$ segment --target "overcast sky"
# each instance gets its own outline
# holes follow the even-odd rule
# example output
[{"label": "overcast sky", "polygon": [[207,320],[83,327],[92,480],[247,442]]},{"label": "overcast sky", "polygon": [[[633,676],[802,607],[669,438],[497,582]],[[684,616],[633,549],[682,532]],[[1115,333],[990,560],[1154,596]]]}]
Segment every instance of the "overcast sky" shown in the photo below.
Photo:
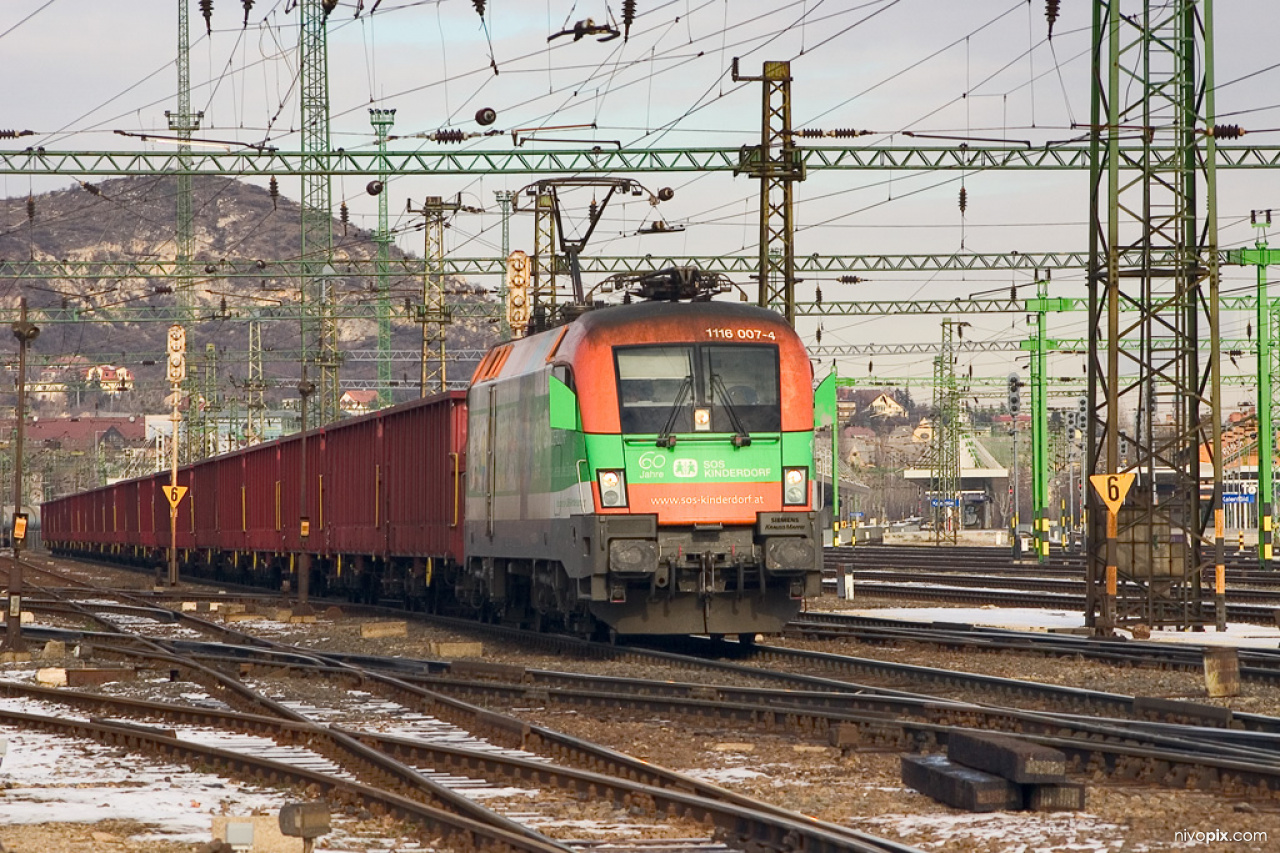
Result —
[{"label": "overcast sky", "polygon": [[[759,141],[761,85],[731,80],[731,59],[739,56],[743,74],[759,74],[764,60],[792,61],[794,127],[871,130],[857,145],[948,145],[956,142],[907,138],[903,132],[1045,143],[1077,137],[1088,118],[1089,4],[1063,3],[1050,41],[1043,2],[910,0],[639,0],[629,39],[548,37],[589,16],[598,24],[620,14],[620,0],[489,0],[483,21],[469,0],[383,0],[375,14],[343,0],[329,20],[329,81],[334,145],[356,150],[373,144],[368,107],[396,108],[395,134],[408,135],[449,128],[476,132],[475,111],[490,106],[501,130],[591,124],[540,133],[567,142],[525,143],[540,149],[620,142],[624,147],[741,146]],[[35,143],[53,151],[146,147],[114,132],[165,131],[165,110],[176,110],[177,0],[6,0],[0,6],[0,52],[7,65],[0,128],[36,130]],[[814,172],[796,188],[797,255],[1083,250],[1087,246],[1087,181],[1084,172],[890,173]],[[214,0],[210,35],[195,0],[190,0],[192,107],[205,113],[199,136],[298,148],[297,13],[290,0],[257,0],[245,25],[238,0]],[[676,197],[655,212],[643,199],[612,207],[586,251],[607,255],[752,253],[756,239],[757,183],[743,176],[638,175],[649,189],[672,186]],[[1280,66],[1274,61],[1280,18],[1267,0],[1217,4],[1216,40],[1219,119],[1254,130],[1246,143],[1280,144],[1280,107]],[[460,256],[496,256],[501,238],[494,190],[517,190],[535,177],[398,178],[389,190],[394,225],[403,226],[405,200],[458,193],[488,213],[458,216],[448,233],[448,252]],[[799,286],[802,300],[821,282],[826,298],[946,298],[1029,286],[1026,274],[948,274],[880,279],[852,287],[811,280]],[[1252,245],[1249,209],[1280,206],[1275,173],[1219,173],[1223,246]],[[823,344],[936,340],[939,317],[906,320],[828,319]],[[968,316],[973,339],[1006,340],[1026,337],[1025,317]],[[375,227],[376,209],[359,179],[334,180],[334,205],[345,198],[360,225]],[[68,185],[72,179],[1,176],[0,195],[11,198]],[[882,359],[874,373],[929,378],[929,358]],[[688,228],[680,233],[643,237],[634,232],[656,216]],[[1081,272],[1053,273],[1055,294],[1083,295]],[[512,247],[532,249],[531,220],[518,217],[512,224]],[[978,374],[1002,374],[1010,364],[1008,355],[975,360]],[[1058,337],[1085,336],[1084,317],[1055,320]],[[1223,337],[1243,336],[1246,317],[1224,317]],[[1255,280],[1253,270],[1230,270],[1224,284],[1235,288]],[[1059,356],[1051,374],[1079,372],[1080,357]],[[505,137],[464,142],[463,146],[510,147]],[[392,143],[405,151],[439,146],[409,138]],[[402,247],[420,252],[419,234],[400,237]],[[285,180],[280,190],[297,198],[297,182]],[[968,208],[962,217],[957,200],[963,183]],[[861,359],[843,372],[866,375]],[[25,148],[32,138],[0,143]]]}]

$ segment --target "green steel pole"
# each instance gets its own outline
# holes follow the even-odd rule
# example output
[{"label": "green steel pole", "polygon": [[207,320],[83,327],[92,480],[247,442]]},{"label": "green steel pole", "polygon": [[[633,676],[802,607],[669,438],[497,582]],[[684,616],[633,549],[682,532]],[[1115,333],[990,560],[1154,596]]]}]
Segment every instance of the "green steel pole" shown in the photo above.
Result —
[{"label": "green steel pole", "polygon": [[1040,280],[1037,284],[1037,294],[1039,298],[1036,314],[1037,325],[1034,350],[1031,355],[1031,378],[1032,436],[1032,488],[1033,514],[1037,560],[1043,564],[1048,555],[1049,543],[1048,533],[1049,529],[1047,475],[1049,460],[1047,449],[1047,430],[1048,426],[1046,372],[1046,326],[1047,280]]},{"label": "green steel pole", "polygon": [[[833,416],[831,426],[831,476],[832,498],[832,519],[833,529],[832,546],[838,546],[840,537],[840,506],[838,461],[839,457],[839,444],[838,417]],[[833,366],[832,375],[836,375],[836,371]]]},{"label": "green steel pole", "polygon": [[378,199],[378,230],[375,239],[377,249],[378,299],[378,370],[379,388],[378,408],[386,408],[393,403],[391,387],[392,378],[391,349],[392,335],[390,297],[390,248],[392,241],[389,224],[389,174],[385,158],[388,135],[394,123],[395,109],[370,108],[369,112],[371,124],[376,136],[380,156]]},{"label": "green steel pole", "polygon": [[[505,270],[505,263],[511,252],[510,241],[510,221],[512,210],[512,202],[515,195],[514,191],[499,190],[494,193],[500,208],[502,226],[501,237],[501,246],[502,260]],[[504,341],[511,339],[511,330],[505,311],[499,313],[500,339]],[[506,275],[500,277],[498,300],[498,305],[505,305],[507,296],[506,291]]]},{"label": "green steel pole", "polygon": [[[1257,424],[1258,530],[1258,555],[1260,568],[1267,569],[1272,556],[1273,494],[1272,464],[1274,443],[1271,414],[1272,398],[1270,311],[1267,306],[1267,276],[1265,263],[1257,263],[1257,289],[1258,303],[1256,314],[1258,340],[1257,371],[1258,375]],[[1268,248],[1264,239],[1258,239],[1255,246],[1261,255]]]},{"label": "green steel pole", "polygon": [[1026,310],[1036,315],[1035,335],[1031,340],[1023,342],[1022,347],[1030,352],[1030,368],[1032,431],[1032,493],[1035,546],[1038,561],[1043,562],[1048,556],[1050,520],[1049,516],[1048,473],[1051,462],[1049,451],[1047,353],[1059,347],[1060,341],[1049,339],[1047,335],[1047,313],[1071,310],[1073,300],[1048,297],[1048,276],[1037,280],[1037,297],[1026,302]]},{"label": "green steel pole", "polygon": [[[1273,482],[1274,438],[1272,411],[1273,399],[1272,380],[1273,347],[1271,318],[1272,308],[1268,292],[1266,266],[1280,263],[1280,251],[1269,249],[1265,238],[1257,238],[1254,249],[1234,250],[1228,253],[1228,262],[1257,266],[1257,279],[1255,319],[1257,327],[1257,380],[1258,392],[1257,409],[1258,439],[1258,514],[1259,520],[1258,553],[1259,563],[1262,568],[1268,568],[1273,555],[1273,517],[1274,505]],[[1270,211],[1252,211],[1253,226],[1265,229],[1270,223]],[[1265,214],[1259,222],[1259,213]]]}]

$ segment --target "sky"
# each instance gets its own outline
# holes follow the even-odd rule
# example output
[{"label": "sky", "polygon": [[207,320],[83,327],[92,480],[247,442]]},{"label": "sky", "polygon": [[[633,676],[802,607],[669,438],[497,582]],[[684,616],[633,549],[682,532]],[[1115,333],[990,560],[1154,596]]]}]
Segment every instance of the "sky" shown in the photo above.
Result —
[{"label": "sky", "polygon": [[[627,148],[738,147],[760,141],[761,84],[731,79],[735,56],[744,75],[759,75],[763,61],[791,61],[793,127],[871,131],[855,140],[805,140],[805,144],[1039,146],[1078,138],[1089,119],[1089,21],[1087,3],[1063,3],[1050,40],[1044,3],[1019,0],[640,0],[627,40],[554,35],[582,20],[619,20],[620,0],[489,0],[483,20],[468,0],[383,0],[372,14],[373,0],[342,0],[328,21],[332,145],[353,150],[374,147],[368,108],[396,109],[393,150],[434,150],[442,144],[413,137],[443,129],[504,131],[497,137],[467,139],[458,148],[510,149],[513,129],[531,150],[620,145]],[[176,0],[8,0],[0,6],[0,54],[6,58],[7,82],[0,100],[0,128],[35,130],[35,136],[0,145],[66,151],[168,147],[118,135],[166,131],[165,110],[176,110]],[[795,188],[796,255],[1064,251],[1087,248],[1088,186],[1084,171],[1062,172],[814,172]],[[190,0],[192,108],[205,113],[197,137],[299,148],[295,0],[257,0],[247,17],[240,2],[214,0],[209,34],[195,0]],[[671,186],[676,196],[655,209],[645,197],[612,203],[585,252],[605,255],[752,254],[756,243],[758,184],[747,176],[649,173],[634,176],[651,191]],[[1273,60],[1280,22],[1267,0],[1218,3],[1215,38],[1218,121],[1245,126],[1251,144],[1280,144],[1280,65]],[[494,191],[518,191],[538,176],[398,177],[388,191],[399,246],[422,252],[406,202],[461,193],[463,203],[486,211],[453,218],[445,251],[463,257],[500,255],[500,221]],[[798,285],[798,298],[887,299],[1033,294],[1030,273],[953,273],[871,276],[854,286],[812,278]],[[1280,178],[1271,171],[1219,172],[1220,242],[1225,247],[1252,246],[1251,209],[1280,208]],[[940,316],[904,318],[828,318],[822,321],[822,344],[921,343],[938,340]],[[841,374],[898,376],[929,383],[932,359],[918,355],[842,361]],[[1025,316],[968,315],[965,339],[998,342],[1026,338]],[[376,227],[376,207],[360,180],[336,178],[333,203],[348,202],[353,223]],[[73,183],[70,177],[40,178],[0,174],[0,197],[17,198]],[[1009,353],[966,357],[959,371],[1001,377],[1016,364]],[[1052,295],[1084,296],[1082,271],[1052,271]],[[1054,318],[1051,335],[1075,339],[1087,335],[1083,313]],[[532,217],[517,215],[511,225],[511,247],[532,249]],[[1052,356],[1050,375],[1082,375],[1080,355]],[[1223,291],[1252,285],[1254,269],[1226,269]],[[635,232],[657,217],[685,229],[646,237]],[[1244,337],[1246,316],[1224,316],[1223,338]],[[498,113],[489,128],[474,121],[481,107]],[[281,193],[297,198],[298,180],[281,180]],[[813,341],[818,323],[802,319],[800,333]],[[579,219],[589,198],[571,200]],[[9,205],[5,220],[21,216],[20,206]]]}]

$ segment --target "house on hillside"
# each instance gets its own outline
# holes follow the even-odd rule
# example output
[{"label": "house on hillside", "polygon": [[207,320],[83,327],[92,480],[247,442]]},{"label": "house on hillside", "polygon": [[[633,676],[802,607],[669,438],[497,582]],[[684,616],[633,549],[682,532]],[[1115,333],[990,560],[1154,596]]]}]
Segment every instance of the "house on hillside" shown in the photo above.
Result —
[{"label": "house on hillside", "polygon": [[359,415],[369,413],[375,409],[378,398],[378,392],[374,390],[352,390],[344,393],[340,399],[339,406],[344,413],[351,415]]},{"label": "house on hillside", "polygon": [[907,414],[906,409],[888,393],[881,393],[870,402],[869,407],[874,417],[893,418],[902,417]]},{"label": "house on hillside", "polygon": [[113,395],[133,390],[134,384],[134,375],[128,368],[109,365],[99,365],[90,368],[86,371],[85,378],[86,384],[92,387],[96,385],[102,392]]}]

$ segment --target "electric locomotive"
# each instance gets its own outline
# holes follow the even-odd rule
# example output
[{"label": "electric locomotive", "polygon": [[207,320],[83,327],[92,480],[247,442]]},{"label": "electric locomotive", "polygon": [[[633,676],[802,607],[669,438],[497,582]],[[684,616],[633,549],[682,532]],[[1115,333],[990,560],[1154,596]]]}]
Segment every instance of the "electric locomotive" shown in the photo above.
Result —
[{"label": "electric locomotive", "polygon": [[804,596],[821,592],[821,523],[812,497],[814,402],[811,364],[801,340],[776,312],[736,303],[653,301],[588,310],[566,325],[499,345],[479,364],[468,394],[468,468],[464,534],[465,564],[454,582],[460,599],[497,612],[529,607],[540,624],[578,631],[603,624],[617,634],[776,633],[798,610]]}]

